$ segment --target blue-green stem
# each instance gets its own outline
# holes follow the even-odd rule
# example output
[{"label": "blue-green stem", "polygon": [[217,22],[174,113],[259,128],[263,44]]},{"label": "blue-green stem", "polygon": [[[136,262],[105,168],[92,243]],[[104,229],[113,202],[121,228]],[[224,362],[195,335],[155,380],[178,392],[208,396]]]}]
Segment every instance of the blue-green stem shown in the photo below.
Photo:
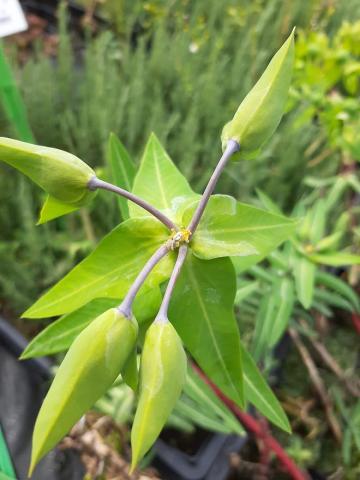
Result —
[{"label": "blue-green stem", "polygon": [[132,305],[135,298],[138,292],[142,286],[148,276],[153,269],[162,258],[167,255],[170,249],[170,248],[167,242],[166,244],[161,246],[152,256],[145,265],[138,275],[134,281],[127,294],[122,302],[117,308],[124,316],[130,319],[132,316]]},{"label": "blue-green stem", "polygon": [[171,275],[164,295],[162,303],[159,310],[158,314],[155,319],[156,322],[160,322],[165,323],[168,321],[168,311],[169,305],[174,288],[182,267],[186,258],[188,248],[187,245],[182,245],[179,249],[178,256]]},{"label": "blue-green stem", "polygon": [[147,202],[139,197],[128,191],[110,183],[99,179],[96,177],[92,177],[88,183],[88,188],[91,190],[101,189],[113,192],[131,201],[150,213],[167,227],[171,230],[178,230],[178,227],[165,215],[157,209]]},{"label": "blue-green stem", "polygon": [[195,212],[187,229],[190,230],[191,234],[194,234],[203,214],[211,195],[214,190],[218,180],[228,161],[233,154],[239,151],[240,147],[239,143],[234,140],[229,140],[227,144],[226,148],[215,169],[205,189]]}]

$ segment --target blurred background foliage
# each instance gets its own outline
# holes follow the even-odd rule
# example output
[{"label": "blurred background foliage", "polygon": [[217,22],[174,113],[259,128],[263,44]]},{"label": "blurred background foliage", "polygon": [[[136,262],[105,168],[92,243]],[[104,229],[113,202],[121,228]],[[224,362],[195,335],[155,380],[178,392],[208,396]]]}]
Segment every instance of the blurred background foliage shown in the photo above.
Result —
[{"label": "blurred background foliage", "polygon": [[[313,349],[323,334],[324,347],[344,375],[320,367],[344,435],[341,441],[328,435],[326,414],[311,403],[312,385],[300,360],[298,347],[290,352],[283,374],[285,388],[283,400],[289,415],[295,417],[295,434],[287,443],[289,452],[301,466],[315,465],[327,472],[344,464],[345,479],[359,479],[360,431],[352,426],[359,423],[359,399],[349,391],[349,375],[353,376],[358,364],[358,338],[337,310],[353,311],[352,295],[337,282],[340,291],[318,278],[325,269],[318,264],[319,272],[310,266],[313,280],[309,308],[297,283],[295,263],[280,264],[282,257],[307,256],[309,244],[316,253],[345,247],[359,254],[359,183],[357,175],[360,156],[360,2],[356,0],[196,0],[149,1],[119,0],[68,2],[85,8],[80,24],[72,29],[66,3],[61,1],[56,24],[45,25],[40,35],[17,35],[6,40],[5,47],[28,111],[29,122],[38,143],[71,151],[96,168],[104,179],[111,177],[106,151],[109,132],[115,132],[135,159],[139,160],[148,135],[153,130],[168,150],[169,154],[197,191],[202,190],[220,154],[220,132],[294,25],[297,25],[295,70],[286,113],[277,131],[256,160],[229,165],[216,190],[269,209],[276,208],[299,217],[318,212],[326,200],[332,208],[322,212],[324,230],[315,243],[300,235],[298,253],[286,244],[260,266],[239,275],[238,316],[244,336],[257,352],[268,372],[277,363],[270,351],[278,338],[261,348],[261,307],[278,291],[277,282],[289,283],[292,292],[291,306],[284,312],[281,331],[295,326]],[[14,171],[0,165],[0,312],[14,319],[42,292],[56,281],[89,252],[100,238],[120,221],[116,198],[103,191],[89,208],[39,227],[35,225],[43,197],[41,192]],[[347,271],[333,267],[324,274],[337,273],[346,282],[356,286],[360,272],[356,266]],[[0,107],[0,135],[17,136]],[[256,328],[254,333],[254,317],[259,317]],[[297,338],[293,344],[302,349]]]}]

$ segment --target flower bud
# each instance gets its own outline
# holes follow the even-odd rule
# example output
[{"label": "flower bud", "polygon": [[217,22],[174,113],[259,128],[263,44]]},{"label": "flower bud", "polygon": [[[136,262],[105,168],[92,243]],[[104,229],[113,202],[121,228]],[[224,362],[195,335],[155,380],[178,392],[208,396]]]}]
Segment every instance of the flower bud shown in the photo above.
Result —
[{"label": "flower bud", "polygon": [[58,149],[35,145],[7,138],[0,137],[0,160],[17,169],[27,176],[53,197],[59,201],[76,206],[81,206],[88,202],[94,194],[87,186],[90,179],[95,176],[95,172],[84,162],[74,155]]},{"label": "flower bud", "polygon": [[185,383],[187,365],[185,352],[180,338],[170,322],[155,321],[149,328],[146,334],[141,360],[140,371],[140,385],[139,400],[134,420],[131,434],[132,454],[132,470],[154,443],[166,422],[178,399]]},{"label": "flower bud", "polygon": [[231,121],[225,125],[221,136],[223,149],[224,151],[230,138],[240,144],[240,153],[232,157],[233,159],[242,155],[247,156],[252,156],[261,146],[275,131],[283,115],[292,73],[294,58],[294,29],[289,37],[274,56],[266,69],[258,81],[242,102]]},{"label": "flower bud", "polygon": [[116,379],[135,346],[138,330],[136,319],[128,319],[113,307],[98,317],[80,333],[71,346],[59,368],[42,405],[36,421],[33,436],[33,446],[30,473],[41,458],[54,447],[81,417],[108,389]]}]

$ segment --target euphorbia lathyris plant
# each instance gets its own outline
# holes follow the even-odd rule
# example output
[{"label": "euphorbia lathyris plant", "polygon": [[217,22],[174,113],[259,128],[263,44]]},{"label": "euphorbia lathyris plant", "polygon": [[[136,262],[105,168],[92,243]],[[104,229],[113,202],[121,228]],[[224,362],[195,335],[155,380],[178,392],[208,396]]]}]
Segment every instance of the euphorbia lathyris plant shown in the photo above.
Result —
[{"label": "euphorbia lathyris plant", "polygon": [[[236,288],[236,277],[230,256],[239,258],[246,267],[256,263],[294,233],[295,222],[285,217],[243,204],[226,195],[212,195],[218,179],[230,158],[253,155],[275,130],[282,116],[292,71],[294,46],[293,32],[273,59],[260,79],[241,104],[233,119],[225,126],[222,137],[224,152],[202,196],[194,193],[153,134],[149,139],[137,174],[128,153],[114,135],[110,136],[109,153],[118,186],[100,180],[84,162],[68,153],[7,139],[0,141],[0,159],[28,175],[49,194],[40,216],[40,224],[83,206],[101,189],[120,194],[120,207],[124,221],[105,237],[90,255],[80,263],[24,313],[24,317],[39,318],[64,315],[37,337],[23,354],[23,358],[69,349],[57,373],[37,418],[33,439],[33,449],[30,473],[42,456],[55,446],[78,419],[111,385],[119,373],[138,394],[138,405],[132,430],[133,468],[155,441],[180,394],[186,378],[186,357],[183,345],[208,376],[225,394],[242,408],[250,402],[279,427],[289,431],[289,425],[284,412],[241,343],[233,308]],[[138,324],[142,333],[146,331],[142,351],[139,380],[136,361]],[[159,288],[169,279],[166,288]]]}]

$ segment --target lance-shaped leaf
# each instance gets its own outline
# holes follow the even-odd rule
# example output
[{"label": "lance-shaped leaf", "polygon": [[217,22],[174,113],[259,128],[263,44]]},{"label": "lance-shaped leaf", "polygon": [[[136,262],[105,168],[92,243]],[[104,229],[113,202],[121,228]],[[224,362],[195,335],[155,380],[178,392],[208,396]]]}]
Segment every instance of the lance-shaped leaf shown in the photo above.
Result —
[{"label": "lance-shaped leaf", "polygon": [[[157,220],[150,218],[130,219],[121,224],[106,236],[102,240],[91,254],[81,262],[24,313],[22,317],[33,318],[42,318],[65,314],[74,311],[95,298],[105,297],[112,298],[122,298],[126,293],[130,285],[146,262],[159,246],[167,240],[168,232]],[[173,263],[173,257],[168,255],[158,264],[150,275],[147,281],[147,286],[156,286],[169,277]]]},{"label": "lance-shaped leaf", "polygon": [[176,285],[170,305],[169,317],[177,330],[189,352],[212,381],[230,398],[240,406],[244,406],[242,366],[239,329],[233,311],[233,307],[236,288],[236,278],[232,262],[227,258],[202,261],[189,253]]},{"label": "lance-shaped leaf", "polygon": [[[124,146],[114,133],[111,133],[109,139],[107,151],[107,157],[111,167],[113,177],[116,185],[128,191],[132,190],[136,169],[135,165],[128,152]],[[125,198],[118,196],[117,198],[120,211],[123,219],[126,220],[129,216],[128,202]]]},{"label": "lance-shaped leaf", "polygon": [[44,190],[52,197],[58,201],[75,207],[79,207],[87,203],[96,193],[91,191],[87,187],[89,181],[95,174],[93,170],[85,163],[76,156],[64,151],[53,148],[35,145],[7,138],[0,138],[0,160],[15,168],[27,176]]},{"label": "lance-shaped leaf", "polygon": [[110,309],[92,322],[75,340],[60,366],[40,410],[34,427],[30,475],[38,461],[58,443],[61,439],[81,417],[107,390],[115,380],[134,347],[137,335],[137,321],[127,319],[115,309]]},{"label": "lance-shaped leaf", "polygon": [[[63,316],[42,330],[27,346],[20,358],[25,359],[53,354],[67,350],[78,335],[88,326],[91,321],[109,308],[113,308],[119,305],[120,299],[104,298],[100,298],[93,300],[79,309],[75,311]],[[155,317],[160,307],[162,296],[159,288],[155,287],[147,290],[142,289],[136,297],[133,306],[134,314],[139,324]]]},{"label": "lance-shaped leaf", "polygon": [[245,154],[253,153],[274,133],[280,121],[284,111],[293,68],[294,58],[294,29],[290,36],[279,50],[274,56],[263,74],[253,88],[247,95],[240,105],[233,118],[230,122],[225,125],[222,134],[222,139],[223,149],[225,149],[227,142],[232,139],[238,142],[241,147],[241,151]]},{"label": "lance-shaped leaf", "polygon": [[139,400],[131,432],[132,458],[131,470],[132,470],[151,447],[160,433],[166,422],[178,399],[185,383],[187,366],[186,355],[179,336],[171,323],[154,322],[147,331],[141,358],[139,396]]},{"label": "lance-shaped leaf", "polygon": [[309,309],[313,301],[316,266],[313,262],[306,257],[302,255],[296,255],[294,259],[294,271],[295,281],[297,296],[302,305],[305,309]]},{"label": "lance-shaped leaf", "polygon": [[[198,258],[207,259],[227,256],[246,257],[251,257],[245,260],[248,266],[259,261],[295,232],[296,224],[294,220],[247,205],[235,201],[233,197],[222,195],[216,195],[211,198],[199,225],[191,241],[191,249]],[[184,212],[183,223],[187,224],[196,206],[192,205]]]},{"label": "lance-shaped leaf", "polygon": [[274,424],[287,432],[291,433],[291,427],[284,411],[276,397],[264,379],[257,367],[250,354],[246,351],[245,347],[241,345],[244,375],[244,386],[245,398],[251,403],[266,417]]},{"label": "lance-shaped leaf", "polygon": [[[182,211],[188,203],[198,196],[192,190],[186,179],[177,168],[164,149],[155,134],[151,134],[146,146],[141,162],[140,167],[134,181],[133,193],[147,201],[164,213],[170,218],[175,221],[179,220]],[[130,203],[129,206],[130,217],[141,217],[149,214],[135,204]]]},{"label": "lance-shaped leaf", "polygon": [[331,252],[320,254],[312,254],[308,257],[313,261],[317,263],[332,266],[356,265],[360,265],[360,255],[349,253],[345,251],[338,252]]}]

